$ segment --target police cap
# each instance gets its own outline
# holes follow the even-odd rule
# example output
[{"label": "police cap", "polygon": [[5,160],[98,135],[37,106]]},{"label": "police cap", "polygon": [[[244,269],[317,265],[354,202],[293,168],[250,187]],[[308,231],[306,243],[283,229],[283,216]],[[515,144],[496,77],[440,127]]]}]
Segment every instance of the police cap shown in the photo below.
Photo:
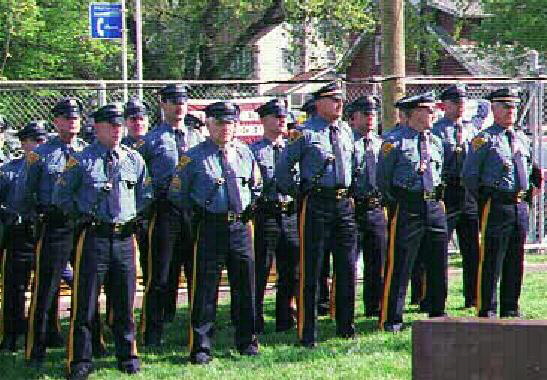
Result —
[{"label": "police cap", "polygon": [[365,95],[367,96],[362,96],[358,98],[353,102],[351,104],[348,110],[348,113],[351,114],[358,111],[365,113],[371,113],[377,111],[379,107],[379,100],[377,97],[370,95]]},{"label": "police cap", "polygon": [[432,92],[425,93],[406,97],[400,100],[396,103],[396,107],[408,110],[420,107],[431,107],[435,106],[435,98]]},{"label": "police cap", "polygon": [[177,104],[184,104],[188,99],[187,87],[182,84],[171,84],[166,86],[159,90],[159,93],[161,97],[161,101],[164,102],[170,101]]},{"label": "police cap", "polygon": [[520,98],[517,90],[512,88],[501,88],[492,92],[484,98],[492,102],[501,102],[516,105],[520,102]]},{"label": "police cap", "polygon": [[83,109],[83,105],[79,99],[72,97],[68,97],[61,100],[53,107],[52,112],[55,117],[61,116],[71,118],[81,117]]},{"label": "police cap", "polygon": [[235,104],[231,102],[227,101],[223,101],[219,102],[216,102],[208,105],[204,110],[206,117],[212,117],[218,120],[227,121],[235,121],[239,120],[240,108]]},{"label": "police cap", "polygon": [[277,117],[287,116],[287,110],[284,102],[278,99],[273,99],[265,103],[256,109],[255,108],[255,112],[257,112],[261,118],[270,115]]},{"label": "police cap", "polygon": [[311,98],[305,102],[301,108],[302,111],[309,115],[310,115],[316,112],[315,103],[315,99]]},{"label": "police cap", "polygon": [[195,116],[191,114],[186,114],[184,118],[184,123],[185,125],[195,129],[198,129],[204,126],[205,126],[205,124],[202,120]]},{"label": "police cap", "polygon": [[343,98],[343,94],[342,89],[338,82],[331,82],[313,93],[313,99],[317,100],[318,99],[326,97],[330,97],[342,99]]},{"label": "police cap", "polygon": [[15,134],[21,140],[25,139],[30,138],[37,140],[45,140],[47,136],[47,122],[43,120],[36,121],[32,121],[27,124]]},{"label": "police cap", "polygon": [[124,120],[124,109],[122,103],[112,103],[104,106],[100,108],[91,115],[93,118],[95,123],[107,122],[113,124],[123,124]]},{"label": "police cap", "polygon": [[148,112],[146,104],[136,98],[130,100],[125,104],[124,115],[125,118],[141,116],[146,116]]},{"label": "police cap", "polygon": [[442,102],[443,101],[447,100],[456,101],[460,99],[465,99],[467,98],[467,94],[466,87],[462,85],[452,85],[447,88],[440,94],[439,98]]}]

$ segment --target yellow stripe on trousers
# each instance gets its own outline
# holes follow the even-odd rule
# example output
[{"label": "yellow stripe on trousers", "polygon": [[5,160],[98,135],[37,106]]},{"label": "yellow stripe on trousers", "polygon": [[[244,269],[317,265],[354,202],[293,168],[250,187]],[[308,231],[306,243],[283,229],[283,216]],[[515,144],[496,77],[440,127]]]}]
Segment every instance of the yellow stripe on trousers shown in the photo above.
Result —
[{"label": "yellow stripe on trousers", "polygon": [[193,333],[192,320],[192,315],[194,303],[195,295],[196,282],[197,264],[197,248],[199,243],[201,223],[199,223],[196,229],[196,234],[194,242],[193,257],[192,278],[192,282],[190,302],[189,323],[189,337],[188,348],[191,354],[192,353],[194,341]]},{"label": "yellow stripe on trousers", "polygon": [[389,243],[386,267],[387,270],[385,274],[384,290],[380,314],[379,326],[381,330],[382,329],[387,318],[388,312],[389,297],[394,265],[395,243],[397,223],[398,216],[399,210],[399,205],[398,203],[396,209],[390,221],[389,232]]},{"label": "yellow stripe on trousers", "polygon": [[40,233],[39,238],[36,244],[35,257],[35,262],[34,281],[31,301],[30,305],[30,309],[28,319],[28,327],[26,345],[25,356],[26,360],[31,359],[31,355],[34,343],[34,323],[39,283],[39,275],[40,259],[43,241],[45,230],[45,224],[43,224]]},{"label": "yellow stripe on trousers", "polygon": [[5,285],[6,269],[6,262],[7,250],[4,250],[3,254],[2,267],[2,289],[1,287],[2,293],[2,305],[0,311],[0,335],[3,339],[4,335],[5,314],[5,307],[6,289]]},{"label": "yellow stripe on trousers", "polygon": [[298,312],[297,324],[298,338],[301,340],[303,337],[303,331],[305,314],[304,305],[305,305],[304,300],[305,271],[305,220],[307,205],[308,196],[306,195],[303,199],[299,222],[300,251],[300,264],[299,268],[300,272],[299,279],[299,289]]},{"label": "yellow stripe on trousers", "polygon": [[[145,286],[145,290],[142,302],[141,309],[141,314],[140,329],[141,335],[145,333],[146,325],[146,303],[151,284],[152,278],[152,261],[153,233],[155,226],[157,215],[157,211],[153,213],[150,221],[148,229],[148,256],[147,254],[148,277]],[[144,335],[142,337],[144,342]]]},{"label": "yellow stripe on trousers", "polygon": [[70,367],[73,360],[74,350],[74,326],[77,313],[78,299],[78,294],[79,280],[81,259],[82,255],[85,238],[86,231],[84,228],[78,239],[78,242],[76,247],[75,262],[73,284],[72,294],[71,299],[71,309],[70,326],[68,339],[67,358],[67,368],[69,374],[70,372]]},{"label": "yellow stripe on trousers", "polygon": [[489,215],[491,207],[491,198],[489,198],[484,206],[482,210],[480,231],[479,244],[479,258],[477,278],[477,287],[476,285],[477,293],[477,313],[481,311],[482,305],[482,299],[481,295],[482,289],[481,282],[482,284],[482,272],[485,253],[485,241],[486,229]]}]

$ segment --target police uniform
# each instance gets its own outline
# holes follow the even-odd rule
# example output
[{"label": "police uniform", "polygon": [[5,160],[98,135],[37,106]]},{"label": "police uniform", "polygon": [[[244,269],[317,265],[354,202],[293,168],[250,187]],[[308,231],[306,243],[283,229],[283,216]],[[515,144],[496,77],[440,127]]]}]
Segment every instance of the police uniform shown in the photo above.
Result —
[{"label": "police uniform", "polygon": [[[481,241],[480,242],[478,278],[477,303],[478,314],[482,317],[495,317],[497,313],[496,287],[501,274],[500,291],[500,317],[519,317],[519,307],[518,302],[522,284],[524,249],[529,220],[529,208],[524,199],[525,192],[530,189],[530,179],[534,179],[532,167],[532,154],[530,141],[522,131],[504,127],[495,123],[481,132],[471,141],[471,148],[464,163],[462,178],[465,185],[479,199]],[[487,98],[492,102],[516,106],[520,100],[517,92],[507,88],[502,88],[491,93]],[[537,186],[542,181],[534,181]]]},{"label": "police uniform", "polygon": [[[359,131],[354,131],[355,148],[354,161],[354,174],[352,188],[352,193],[355,203],[355,215],[358,227],[360,231],[361,242],[360,246],[363,250],[364,273],[363,292],[366,316],[378,316],[383,288],[383,272],[387,243],[387,222],[381,198],[376,181],[376,168],[382,140],[373,130],[364,136]],[[378,100],[371,96],[365,96],[353,101],[349,114],[356,112],[369,113],[377,112],[378,106]]]},{"label": "police uniform", "polygon": [[[75,284],[72,294],[72,305],[68,351],[68,361],[69,379],[86,379],[91,370],[92,345],[90,330],[102,282],[109,281],[105,289],[112,302],[114,319],[112,327],[119,370],[128,373],[137,373],[140,367],[136,349],[136,332],[133,314],[133,306],[136,287],[136,257],[135,220],[140,212],[148,205],[152,197],[151,183],[143,159],[136,151],[120,145],[109,148],[98,140],[70,159],[65,170],[57,182],[55,194],[55,203],[61,210],[75,217],[80,226],[75,261]],[[121,104],[109,104],[101,108],[93,114],[95,123],[123,124],[123,109]]]},{"label": "police uniform", "polygon": [[[38,147],[26,157],[26,163],[17,181],[16,202],[18,208],[23,212],[35,209],[40,215],[41,224],[39,228],[36,250],[36,271],[34,279],[28,322],[28,330],[26,342],[26,359],[39,366],[44,357],[47,340],[46,329],[54,330],[54,325],[58,323],[47,313],[52,313],[57,310],[57,301],[61,277],[71,256],[74,236],[74,226],[53,203],[53,191],[55,183],[67,164],[70,156],[83,149],[86,143],[76,137],[69,143],[63,142],[60,137],[56,137]],[[81,117],[81,105],[78,99],[72,98],[66,98],[57,103],[52,110],[54,116]]]},{"label": "police uniform", "polygon": [[[471,307],[476,305],[476,283],[478,264],[478,250],[479,234],[478,213],[476,200],[464,187],[461,181],[461,173],[466,155],[469,149],[470,140],[479,132],[467,121],[457,122],[444,116],[434,124],[432,132],[442,140],[444,150],[443,181],[446,186],[444,201],[446,207],[448,235],[450,240],[455,229],[463,263],[463,289],[465,301],[465,307]],[[462,86],[450,86],[440,94],[440,101],[461,101],[467,98],[466,88]]]},{"label": "police uniform", "polygon": [[[393,214],[390,218],[388,229],[389,233],[389,246],[384,277],[384,286],[380,317],[380,328],[389,331],[398,331],[402,328],[404,303],[410,274],[416,257],[421,248],[428,252],[426,259],[427,278],[431,289],[430,296],[431,308],[428,314],[432,317],[444,315],[445,303],[447,292],[447,245],[446,216],[442,196],[441,178],[443,159],[442,143],[439,138],[428,131],[420,132],[405,125],[397,135],[383,143],[377,169],[377,179],[379,188],[383,196],[392,204]],[[428,94],[422,94],[408,99],[408,108],[423,107],[431,108],[434,104],[434,98]]]},{"label": "police uniform", "polygon": [[[222,267],[226,264],[231,292],[237,294],[235,307],[238,317],[235,329],[235,344],[239,352],[245,355],[257,355],[258,345],[255,333],[255,274],[253,244],[253,225],[250,221],[250,206],[258,194],[260,182],[260,172],[249,146],[235,139],[221,149],[212,139],[207,139],[182,156],[171,184],[170,198],[179,208],[193,208],[197,222],[194,252],[189,340],[190,359],[193,363],[204,364],[210,361],[216,311],[217,291]],[[206,116],[225,121],[237,121],[239,117],[239,108],[230,102],[219,102],[208,105],[205,109]]]},{"label": "police uniform", "polygon": [[[137,230],[136,235],[139,251],[139,260],[142,273],[142,277],[145,281],[148,277],[147,269],[148,251],[148,232],[149,222],[148,218],[140,218],[136,226]],[[124,119],[127,119],[131,117],[142,116],[148,116],[148,110],[146,104],[137,99],[132,99],[126,103],[124,110]],[[126,146],[140,153],[144,144],[144,136],[133,136],[128,134],[122,139],[121,144]]]},{"label": "police uniform", "polygon": [[[356,240],[356,231],[353,202],[350,197],[349,189],[352,178],[353,135],[351,129],[344,123],[339,120],[329,122],[317,114],[305,123],[297,139],[290,143],[281,155],[276,168],[276,176],[279,190],[284,194],[296,194],[297,190],[291,170],[298,161],[300,165],[300,190],[303,195],[301,215],[299,221],[300,239],[300,259],[298,329],[298,334],[301,344],[307,347],[315,346],[317,338],[317,301],[318,283],[322,267],[324,253],[329,247],[334,255],[335,290],[337,335],[344,337],[354,337],[354,322],[355,273],[353,251]],[[315,100],[325,97],[341,97],[341,89],[333,82],[314,93]],[[335,246],[327,247],[328,241],[337,241]]]},{"label": "police uniform", "polygon": [[[149,245],[148,270],[141,326],[145,345],[157,346],[161,344],[165,308],[176,295],[169,295],[169,290],[173,291],[173,281],[177,290],[180,274],[180,265],[184,264],[185,276],[189,284],[191,275],[190,264],[193,242],[191,227],[191,214],[189,210],[177,209],[167,199],[168,189],[177,165],[186,151],[203,140],[202,136],[195,129],[186,127],[176,130],[170,125],[166,123],[161,123],[150,131],[145,137],[141,152],[147,164],[153,183],[155,202],[154,211],[150,218],[149,234],[151,241]],[[184,104],[188,99],[186,88],[180,85],[170,85],[159,91],[163,102],[170,101]]]},{"label": "police uniform", "polygon": [[[262,195],[258,200],[255,221],[256,301],[257,332],[261,333],[264,329],[263,306],[264,294],[272,263],[275,257],[277,275],[276,294],[276,331],[284,331],[293,327],[295,323],[291,303],[296,294],[297,284],[296,274],[299,249],[299,244],[297,222],[297,205],[292,197],[278,194],[275,175],[275,166],[278,159],[287,142],[285,138],[272,141],[265,137],[250,146],[261,172],[264,184]],[[270,115],[277,117],[283,117],[287,115],[286,107],[278,100],[273,100],[264,104],[256,110],[261,118]]]},{"label": "police uniform", "polygon": [[[13,196],[16,186],[16,180],[22,170],[25,163],[25,158],[21,157],[4,164],[0,169],[0,188],[1,218],[8,236],[5,247],[6,251],[2,268],[2,308],[0,325],[2,329],[2,343],[0,343],[0,349],[15,352],[17,337],[26,332],[25,301],[25,294],[29,284],[31,271],[34,260],[34,226],[33,219],[37,216],[31,211],[27,214],[19,213],[13,204]],[[44,127],[44,122],[31,122],[16,134],[20,140],[31,138],[37,140],[45,140],[46,134]]]}]

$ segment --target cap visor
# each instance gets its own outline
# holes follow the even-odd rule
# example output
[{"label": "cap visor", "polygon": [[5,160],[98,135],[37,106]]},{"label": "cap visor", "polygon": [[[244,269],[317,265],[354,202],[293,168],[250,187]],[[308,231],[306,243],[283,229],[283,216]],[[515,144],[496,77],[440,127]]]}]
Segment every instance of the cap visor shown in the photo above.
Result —
[{"label": "cap visor", "polygon": [[219,121],[236,121],[238,120],[238,116],[234,115],[218,115],[220,116],[215,116],[215,119]]}]

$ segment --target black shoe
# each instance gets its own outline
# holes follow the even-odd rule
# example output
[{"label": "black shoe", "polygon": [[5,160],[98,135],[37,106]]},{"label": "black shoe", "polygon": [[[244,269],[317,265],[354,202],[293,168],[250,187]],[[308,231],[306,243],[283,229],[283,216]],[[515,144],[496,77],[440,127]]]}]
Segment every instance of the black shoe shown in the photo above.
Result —
[{"label": "black shoe", "polygon": [[380,314],[379,310],[377,310],[367,311],[369,310],[365,311],[365,317],[369,318],[372,317],[378,317]]},{"label": "black shoe", "polygon": [[118,362],[118,369],[122,372],[126,374],[132,375],[137,373],[140,372],[140,363],[138,359],[133,359],[133,360],[123,363],[125,362]]},{"label": "black shoe", "polygon": [[47,335],[46,342],[46,347],[51,348],[60,348],[65,346],[65,341],[63,337],[60,333],[51,333]]},{"label": "black shoe", "polygon": [[315,349],[317,347],[317,343],[315,341],[309,342],[302,342],[304,341],[300,342],[301,347],[309,349]]},{"label": "black shoe", "polygon": [[41,370],[43,366],[44,360],[43,358],[30,358],[26,363],[27,367],[31,368],[35,370]]},{"label": "black shoe", "polygon": [[330,314],[330,307],[329,303],[320,303],[318,306],[318,316],[326,316]]},{"label": "black shoe", "polygon": [[387,332],[391,332],[396,333],[401,332],[404,328],[404,327],[403,323],[385,323],[383,327],[383,330]]},{"label": "black shoe", "polygon": [[447,313],[443,312],[441,313],[431,313],[429,314],[429,318],[438,318],[447,317],[448,315]]},{"label": "black shoe", "polygon": [[478,313],[478,317],[482,318],[495,319],[497,318],[496,312],[494,311],[481,311]]},{"label": "black shoe", "polygon": [[508,310],[510,311],[505,311],[500,313],[500,317],[503,318],[522,318],[522,314],[517,310]]},{"label": "black shoe", "polygon": [[86,365],[77,368],[73,370],[72,369],[70,373],[67,377],[67,380],[84,380],[88,379],[89,376],[92,371],[92,369],[91,365]]},{"label": "black shoe", "polygon": [[16,343],[17,339],[17,335],[9,334],[10,335],[5,335],[1,343],[0,344],[0,352],[16,352],[17,350]]},{"label": "black shoe", "polygon": [[477,305],[476,300],[466,300],[465,303],[464,308],[475,308]]},{"label": "black shoe", "polygon": [[258,347],[252,344],[242,350],[239,350],[239,353],[244,356],[255,356],[259,355],[259,352]]},{"label": "black shoe", "polygon": [[198,352],[194,354],[191,354],[190,359],[191,363],[193,364],[204,365],[209,363],[212,359],[210,355],[205,352]]}]

